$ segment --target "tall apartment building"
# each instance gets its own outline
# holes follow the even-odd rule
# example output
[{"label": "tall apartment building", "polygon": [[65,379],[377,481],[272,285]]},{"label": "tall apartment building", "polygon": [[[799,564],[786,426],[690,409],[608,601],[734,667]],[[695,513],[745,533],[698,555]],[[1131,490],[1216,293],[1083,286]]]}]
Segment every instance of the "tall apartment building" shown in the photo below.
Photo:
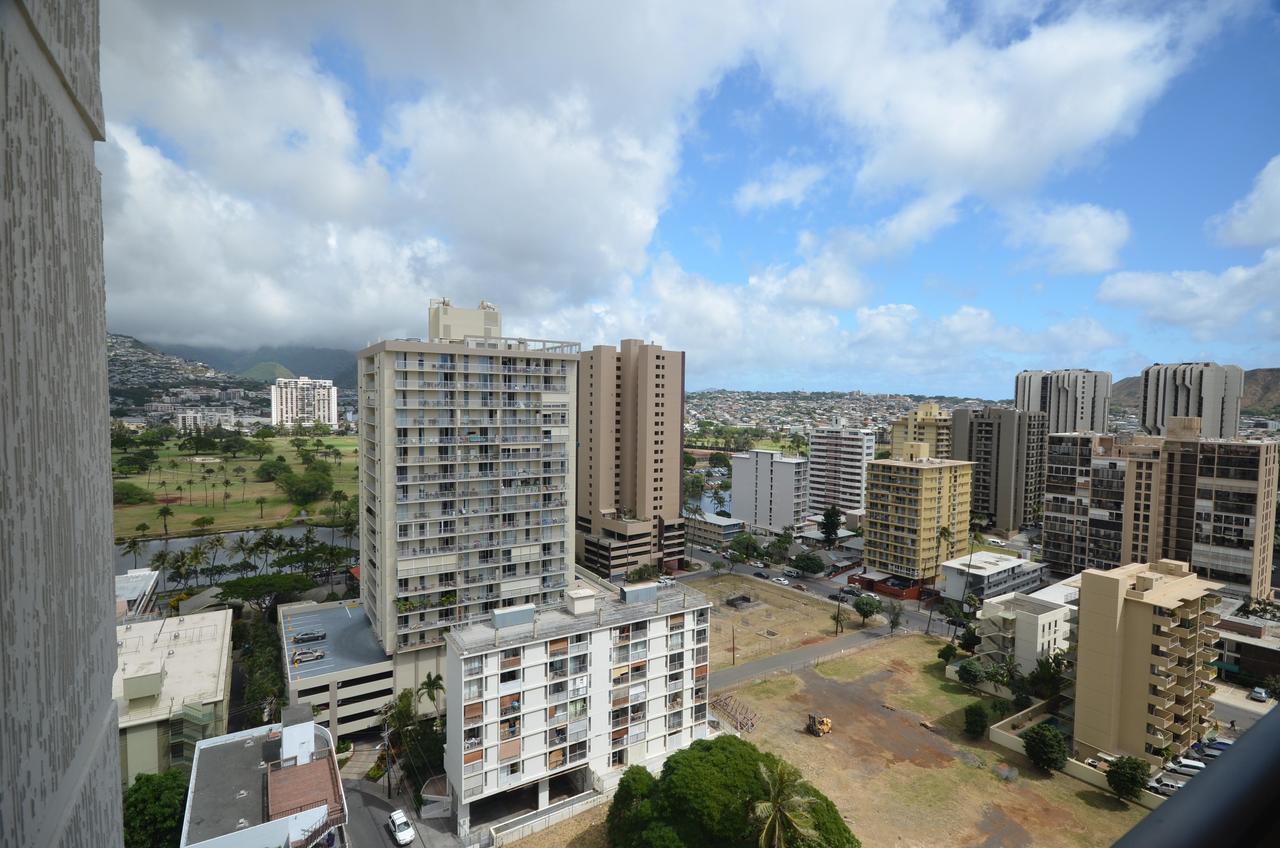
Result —
[{"label": "tall apartment building", "polygon": [[1201,362],[1148,366],[1142,373],[1141,423],[1144,431],[1154,435],[1164,435],[1174,417],[1197,417],[1201,419],[1201,432],[1207,438],[1235,438],[1239,432],[1240,405],[1243,388],[1243,370],[1238,366]]},{"label": "tall apartment building", "polygon": [[931,585],[940,577],[942,563],[967,553],[968,547],[973,462],[930,458],[928,445],[909,442],[901,459],[873,460],[868,466],[868,487],[865,526],[864,561],[865,566],[911,581],[915,585]]},{"label": "tall apartment building", "polygon": [[778,451],[751,450],[744,453],[731,455],[732,477],[732,490],[731,517],[742,521],[749,527],[776,534],[800,524],[806,513],[809,501],[808,461],[801,457],[784,456]]},{"label": "tall apartment building", "polygon": [[891,426],[891,458],[904,458],[911,443],[923,443],[928,445],[930,457],[941,459],[951,458],[952,444],[952,417],[941,412],[939,405],[934,402],[924,402],[911,412],[894,421]]},{"label": "tall apartment building", "polygon": [[1019,410],[1045,413],[1047,417],[1048,433],[1081,432],[1106,433],[1108,429],[1112,380],[1110,372],[1079,369],[1066,369],[1049,371],[1022,370],[1015,378],[1015,407]]},{"label": "tall apartment building", "polygon": [[537,610],[532,604],[495,610],[490,621],[448,633],[448,679],[456,681],[445,690],[449,716],[444,762],[460,836],[480,834],[492,823],[484,818],[508,814],[507,796],[521,806],[534,804],[517,793],[534,788],[537,810],[545,809],[556,794],[611,793],[628,766],[642,765],[657,773],[668,755],[707,735],[709,604],[703,595],[679,585],[631,584],[612,591],[596,591],[581,583],[569,592],[567,607]]},{"label": "tall apartment building", "polygon": [[96,3],[0,2],[0,57],[5,110],[0,130],[6,165],[0,183],[0,311],[4,321],[0,349],[0,429],[6,449],[0,452],[0,553],[0,614],[6,641],[0,665],[0,711],[6,736],[0,755],[0,846],[120,846],[122,837],[116,705],[110,693],[115,662],[111,499],[105,302],[102,254],[101,180],[93,145],[105,137],[99,80],[99,9]]},{"label": "tall apartment building", "polygon": [[[433,304],[430,326],[454,333],[428,340],[383,340],[359,353],[361,548],[361,597],[376,639],[386,652],[395,655],[395,688],[414,685],[428,672],[443,672],[443,635],[451,628],[484,617],[496,608],[531,603],[541,606],[560,604],[571,571],[574,546],[568,512],[574,501],[578,343],[502,337],[500,315],[491,305],[470,311]],[[480,329],[485,335],[458,335]]]},{"label": "tall apartment building", "polygon": [[606,578],[620,579],[637,566],[652,565],[667,571],[681,567],[685,554],[685,528],[682,516],[684,353],[629,338],[618,347],[599,345],[582,354],[578,370],[577,444],[577,561]]},{"label": "tall apartment building", "polygon": [[278,378],[271,388],[271,420],[273,426],[310,426],[318,423],[333,427],[338,425],[337,389],[331,380],[316,380],[306,377]]},{"label": "tall apartment building", "polygon": [[837,424],[827,427],[817,427],[811,433],[809,439],[809,510],[813,513],[820,513],[830,506],[836,506],[845,514],[864,508],[866,482],[866,465],[875,457],[875,434],[873,430],[847,428]]},{"label": "tall apartment building", "polygon": [[1039,515],[1043,505],[1045,465],[1048,432],[1046,413],[987,407],[981,410],[957,409],[952,416],[952,458],[974,463],[971,507],[974,513],[983,515],[1000,530],[1008,532],[1016,531]]},{"label": "tall apartment building", "polygon": [[1280,441],[1200,439],[1197,419],[1175,419],[1168,427],[1169,437],[1135,435],[1123,440],[1094,433],[1050,435],[1044,515],[1044,557],[1054,571],[1073,573],[1089,568],[1110,569],[1128,562],[1178,557],[1206,578],[1224,582],[1228,591],[1270,598],[1272,551],[1280,470]]},{"label": "tall apartment building", "polygon": [[1076,674],[1074,743],[1086,757],[1101,754],[1138,756],[1159,767],[1165,752],[1180,756],[1211,729],[1213,708],[1209,685],[1217,670],[1209,664],[1219,656],[1213,646],[1219,637],[1213,627],[1220,617],[1210,609],[1219,602],[1212,593],[1219,585],[1196,576],[1185,562],[1161,560],[1150,563],[1133,563],[1108,571],[1087,570],[1080,577]]}]

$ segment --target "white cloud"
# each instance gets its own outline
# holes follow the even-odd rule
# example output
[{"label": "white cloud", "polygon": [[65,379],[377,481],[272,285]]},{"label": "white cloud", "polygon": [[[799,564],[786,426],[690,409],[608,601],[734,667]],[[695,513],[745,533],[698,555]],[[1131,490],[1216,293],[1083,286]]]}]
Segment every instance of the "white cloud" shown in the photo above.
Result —
[{"label": "white cloud", "polygon": [[794,165],[780,161],[766,169],[761,179],[747,182],[738,189],[733,198],[735,208],[742,214],[786,204],[798,209],[826,174],[826,169],[816,165]]},{"label": "white cloud", "polygon": [[1096,273],[1110,270],[1119,264],[1118,252],[1127,242],[1131,232],[1127,216],[1120,210],[1110,210],[1091,204],[1039,206],[1026,206],[1011,210],[1006,217],[1009,243],[1014,246],[1030,246],[1040,261],[1057,273]]},{"label": "white cloud", "polygon": [[1277,320],[1275,298],[1280,289],[1280,247],[1267,250],[1258,264],[1246,267],[1235,266],[1218,273],[1201,271],[1145,272],[1125,272],[1108,276],[1099,287],[1098,297],[1101,302],[1136,308],[1146,319],[1161,325],[1173,325],[1186,328],[1199,340],[1227,341],[1238,338],[1242,324],[1254,322],[1258,331],[1275,343],[1280,326]]},{"label": "white cloud", "polygon": [[1210,220],[1209,224],[1219,241],[1227,245],[1242,246],[1262,246],[1280,243],[1280,155],[1273,157],[1258,175],[1248,196],[1236,202],[1229,211]]},{"label": "white cloud", "polygon": [[845,234],[849,248],[859,259],[865,261],[902,253],[929,239],[938,231],[954,223],[958,214],[959,195],[952,192],[940,192],[917,198],[869,228],[851,231]]}]

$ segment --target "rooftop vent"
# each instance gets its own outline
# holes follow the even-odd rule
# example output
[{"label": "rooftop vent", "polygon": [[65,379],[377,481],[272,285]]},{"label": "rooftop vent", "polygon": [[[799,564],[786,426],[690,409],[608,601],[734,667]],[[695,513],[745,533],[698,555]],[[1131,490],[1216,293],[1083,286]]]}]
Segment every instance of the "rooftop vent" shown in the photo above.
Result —
[{"label": "rooftop vent", "polygon": [[167,656],[172,656],[176,653],[174,649],[169,649],[167,652]]},{"label": "rooftop vent", "polygon": [[266,768],[266,764],[265,760],[260,760],[258,765],[258,769],[264,769]]},{"label": "rooftop vent", "polygon": [[248,748],[253,746],[253,738],[246,738],[244,741],[244,747]]},{"label": "rooftop vent", "polygon": [[249,826],[248,820],[244,818],[240,818],[237,822],[236,827],[237,830],[243,829]]},{"label": "rooftop vent", "polygon": [[244,789],[240,789],[236,794],[236,799],[242,799],[248,796],[248,792]]}]

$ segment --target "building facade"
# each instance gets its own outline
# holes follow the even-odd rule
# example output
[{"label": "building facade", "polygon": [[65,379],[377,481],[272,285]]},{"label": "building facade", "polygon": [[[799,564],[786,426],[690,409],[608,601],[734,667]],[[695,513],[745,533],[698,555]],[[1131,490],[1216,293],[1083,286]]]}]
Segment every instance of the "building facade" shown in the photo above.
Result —
[{"label": "building facade", "polygon": [[192,407],[190,408],[177,408],[173,413],[173,423],[175,428],[180,431],[185,432],[218,428],[230,429],[236,427],[237,417],[235,410],[229,407]]},{"label": "building facade", "polygon": [[538,610],[532,604],[495,610],[489,621],[448,633],[448,678],[456,682],[447,689],[448,715],[445,764],[459,835],[477,834],[486,826],[480,807],[508,811],[500,796],[518,801],[520,790],[536,786],[536,810],[544,809],[556,796],[612,792],[627,767],[640,764],[656,774],[668,755],[707,735],[709,606],[705,597],[680,585],[631,584],[612,591],[579,583],[562,609]]},{"label": "building facade", "polygon": [[988,598],[1017,592],[1028,593],[1036,591],[1042,582],[1045,572],[1045,564],[1025,559],[1014,555],[998,554],[987,551],[976,551],[971,554],[944,562],[942,568],[941,592],[943,597],[962,602],[967,595],[973,594],[981,601]]},{"label": "building facade", "polygon": [[866,465],[875,457],[875,434],[873,430],[848,428],[836,426],[814,428],[809,437],[809,512],[820,513],[831,506],[836,506],[845,515],[864,507],[866,482]]},{"label": "building facade", "polygon": [[377,642],[395,658],[396,689],[417,685],[428,672],[443,673],[443,633],[500,607],[529,603],[559,605],[571,572],[574,543],[569,511],[574,502],[578,347],[577,343],[501,337],[501,316],[487,304],[470,316],[452,306],[446,319],[439,304],[432,308],[431,326],[457,329],[483,327],[488,335],[379,342],[359,353],[361,548],[361,597]]},{"label": "building facade", "polygon": [[1110,372],[1079,369],[1065,369],[1049,371],[1021,371],[1015,378],[1015,408],[1022,411],[1045,413],[1048,433],[1079,432],[1108,433],[1112,380]]},{"label": "building facade", "polygon": [[1022,592],[1013,592],[986,599],[979,613],[976,631],[981,640],[977,655],[989,664],[999,665],[1012,656],[1023,675],[1032,673],[1039,660],[1073,648],[1078,611],[1075,605],[1039,599]]},{"label": "building facade", "polygon": [[1212,593],[1219,585],[1199,578],[1186,563],[1169,560],[1133,564],[1106,571],[1086,570],[1080,577],[1074,740],[1083,757],[1104,754],[1138,756],[1159,767],[1165,754],[1182,755],[1212,729],[1213,705],[1209,698],[1216,669],[1209,664],[1219,657],[1213,646],[1220,636],[1213,627],[1220,617],[1210,609],[1219,601]]},{"label": "building facade", "polygon": [[631,569],[651,565],[667,572],[682,567],[685,554],[685,525],[682,516],[684,352],[664,350],[661,346],[629,338],[618,348],[601,344],[582,354],[578,369],[576,522],[577,561],[607,579],[621,579]]},{"label": "building facade", "polygon": [[191,615],[125,623],[116,628],[119,661],[113,682],[113,696],[119,708],[119,742],[122,785],[128,786],[138,774],[163,772],[171,767],[191,767],[197,742],[226,733],[231,689],[231,613],[229,609]]},{"label": "building facade", "polygon": [[727,518],[714,514],[705,514],[694,516],[686,516],[687,539],[690,545],[717,548],[728,544],[741,533],[746,532],[746,523],[739,519]]},{"label": "building facade", "polygon": [[55,3],[15,0],[0,4],[0,96],[6,105],[0,131],[5,153],[4,177],[0,177],[0,313],[5,321],[0,356],[0,428],[6,448],[0,456],[0,556],[0,621],[4,622],[5,649],[0,671],[0,709],[6,733],[0,764],[0,846],[112,846],[122,845],[117,713],[110,689],[115,660],[112,576],[112,514],[108,410],[105,297],[102,255],[101,180],[93,148],[105,132],[99,82],[99,3]]},{"label": "building facade", "polygon": [[910,443],[923,443],[929,446],[929,456],[939,459],[951,459],[952,437],[952,417],[943,413],[936,402],[923,402],[917,408],[892,422],[890,444],[891,458],[904,458]]},{"label": "building facade", "polygon": [[974,462],[971,509],[1001,531],[1014,532],[1039,517],[1043,507],[1046,451],[1048,431],[1046,413],[987,407],[981,410],[956,409],[952,417],[952,458]]},{"label": "building facade", "polygon": [[750,528],[758,528],[775,534],[799,525],[805,516],[809,501],[808,476],[808,461],[801,457],[784,456],[778,451],[751,450],[746,452],[731,455],[732,473],[732,491],[731,516],[745,523]]},{"label": "building facade", "polygon": [[302,426],[307,427],[317,424],[335,427],[339,424],[338,409],[338,391],[331,380],[316,380],[306,377],[278,378],[271,388],[271,422],[273,426],[286,427]]},{"label": "building facade", "polygon": [[863,562],[868,567],[918,584],[931,585],[940,577],[942,563],[962,556],[968,549],[973,463],[930,457],[928,446],[922,443],[908,443],[902,459],[874,460],[869,465]]},{"label": "building facade", "polygon": [[1149,366],[1142,371],[1141,422],[1144,432],[1155,435],[1164,435],[1173,418],[1194,417],[1201,419],[1201,432],[1207,438],[1234,438],[1239,434],[1240,407],[1243,388],[1243,371],[1239,366],[1200,362]]}]

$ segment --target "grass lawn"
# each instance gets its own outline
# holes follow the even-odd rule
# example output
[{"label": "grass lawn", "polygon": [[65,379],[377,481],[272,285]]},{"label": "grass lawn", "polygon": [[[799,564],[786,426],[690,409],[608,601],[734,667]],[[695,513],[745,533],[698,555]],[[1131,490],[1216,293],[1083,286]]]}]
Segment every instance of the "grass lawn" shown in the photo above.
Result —
[{"label": "grass lawn", "polygon": [[[994,701],[946,679],[936,654],[943,640],[919,635],[905,635],[879,641],[843,657],[794,674],[777,675],[738,689],[735,694],[759,713],[759,722],[746,739],[789,760],[834,802],[865,846],[999,845],[1008,848],[1109,846],[1146,814],[1142,808],[1122,802],[1065,774],[1043,775],[1024,756],[962,734],[964,708],[975,701]],[[834,732],[818,740],[804,733],[804,720],[811,711],[831,716]],[[1009,782],[995,774],[995,766],[1013,766],[1018,776]]]},{"label": "grass lawn", "polygon": [[[114,478],[141,486],[155,494],[156,504],[118,505],[113,508],[115,536],[122,537],[137,535],[136,526],[145,522],[150,528],[144,536],[155,537],[163,535],[163,523],[156,512],[165,503],[175,512],[168,520],[169,534],[195,533],[192,521],[208,515],[215,521],[207,532],[222,532],[270,526],[299,515],[299,507],[289,503],[275,483],[256,482],[254,473],[260,462],[252,456],[241,455],[235,458],[218,456],[216,462],[200,463],[190,455],[179,451],[174,442],[157,451],[160,460],[150,474]],[[332,462],[335,486],[353,499],[358,497],[356,436],[322,436],[325,444],[344,453],[340,464]],[[303,469],[286,437],[269,440],[273,451],[265,456],[263,462],[283,455],[295,472]],[[329,502],[317,502],[308,509],[309,515],[317,515]],[[268,500],[260,507],[253,501],[260,496]],[[205,482],[204,468],[215,469]],[[113,464],[123,454],[113,450]],[[232,497],[224,502],[223,493],[229,493]],[[230,480],[231,486],[224,486],[223,480]]]}]

